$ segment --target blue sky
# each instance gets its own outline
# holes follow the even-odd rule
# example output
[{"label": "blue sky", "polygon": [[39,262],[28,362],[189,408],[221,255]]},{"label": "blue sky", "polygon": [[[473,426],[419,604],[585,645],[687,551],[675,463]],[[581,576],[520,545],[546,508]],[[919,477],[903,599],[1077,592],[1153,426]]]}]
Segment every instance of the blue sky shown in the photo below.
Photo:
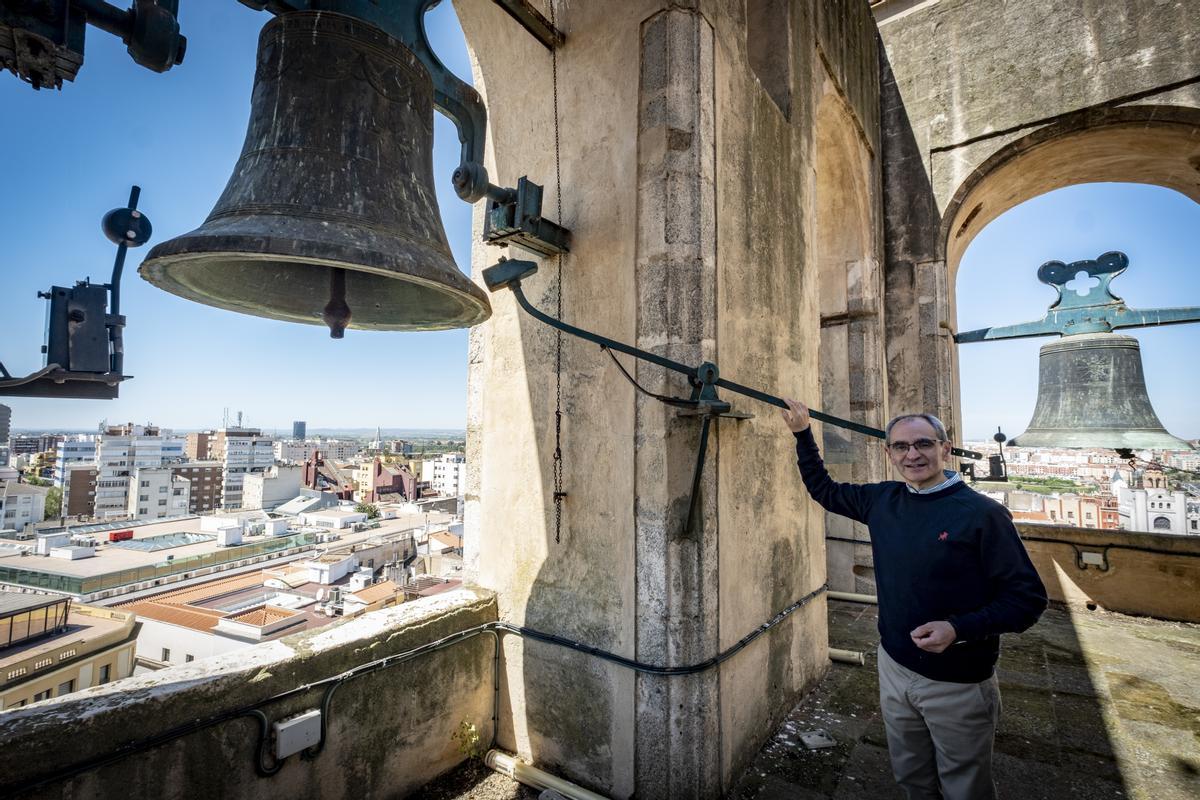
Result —
[{"label": "blue sky", "polygon": [[[155,224],[152,245],[199,226],[223,188],[239,153],[246,128],[258,30],[269,18],[231,1],[182,4],[181,25],[189,40],[186,63],[161,76],[137,67],[116,38],[91,28],[80,77],[61,91],[36,92],[7,73],[0,74],[0,104],[7,124],[0,127],[0,160],[5,182],[0,278],[0,358],[14,375],[40,368],[45,306],[35,292],[90,276],[103,283],[110,273],[115,250],[98,226],[105,211],[124,204],[131,182],[143,186],[141,207]],[[147,248],[131,252],[123,283],[127,372],[133,375],[114,402],[0,398],[11,407],[16,428],[91,428],[101,419],[147,421],[181,429],[217,425],[225,408],[244,411],[246,423],[285,430],[295,418],[315,427],[461,428],[465,423],[466,331],[404,334],[349,331],[343,341],[332,341],[324,329],[259,319],[187,302],[152,287],[135,274]],[[996,220],[977,237],[963,258],[958,280],[959,330],[1040,319],[1054,293],[1035,279],[1042,261],[1093,258],[1111,248],[1127,251],[1133,265],[1112,287],[1133,307],[1200,305],[1200,206],[1173,191],[1147,186],[1098,184],[1066,188],[1034,199]],[[1037,348],[1048,339],[965,345],[960,351],[964,427],[967,437],[987,437],[999,424],[1011,437],[1025,429],[1036,397]],[[1139,331],[1150,395],[1166,427],[1178,436],[1199,437],[1200,368],[1195,367],[1200,325]],[[459,155],[452,123],[435,114],[435,173],[442,216],[458,265],[469,264],[471,208],[454,197],[448,181]],[[434,49],[450,69],[469,82],[469,59],[450,3],[443,3],[426,18]]]}]

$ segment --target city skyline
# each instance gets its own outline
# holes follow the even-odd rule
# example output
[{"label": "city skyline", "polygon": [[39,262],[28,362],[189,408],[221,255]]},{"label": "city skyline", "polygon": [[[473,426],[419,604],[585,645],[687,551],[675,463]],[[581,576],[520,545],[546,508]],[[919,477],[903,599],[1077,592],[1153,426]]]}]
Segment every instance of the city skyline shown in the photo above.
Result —
[{"label": "city skyline", "polygon": [[[345,341],[330,340],[324,328],[265,320],[186,302],[149,285],[134,273],[150,247],[199,225],[226,183],[244,139],[258,30],[268,17],[233,3],[204,7],[189,3],[181,10],[181,24],[190,41],[186,62],[161,76],[133,65],[119,39],[99,32],[89,37],[87,59],[76,82],[38,93],[9,75],[0,84],[0,103],[16,117],[36,120],[43,134],[31,140],[16,125],[0,131],[0,145],[8,157],[7,249],[0,259],[0,315],[6,334],[0,358],[14,375],[40,368],[44,304],[35,293],[84,278],[107,280],[115,250],[98,230],[101,214],[124,203],[131,183],[142,185],[142,208],[156,227],[150,246],[131,252],[123,282],[126,370],[131,376],[114,402],[0,397],[12,409],[14,429],[91,429],[100,419],[153,422],[182,431],[218,427],[224,408],[244,411],[246,424],[286,431],[294,418],[329,422],[312,426],[463,430],[466,416],[467,334],[464,330],[423,333],[348,332]],[[1054,294],[1035,279],[1043,261],[1091,259],[1112,248],[1128,252],[1132,267],[1112,288],[1134,308],[1200,304],[1200,270],[1188,269],[1200,242],[1200,205],[1165,187],[1091,183],[1041,195],[998,218],[971,243],[963,258],[957,282],[957,331],[1040,319]],[[1037,392],[1037,352],[1044,338],[964,345],[959,350],[963,439],[986,439],[999,425],[1011,438],[1025,429]],[[1184,438],[1200,437],[1195,398],[1200,396],[1200,371],[1188,368],[1188,353],[1200,343],[1200,327],[1183,325],[1130,331],[1140,340],[1149,394],[1167,431]],[[459,268],[470,264],[472,207],[455,198],[448,179],[459,157],[454,125],[435,113],[434,173],[440,211]],[[443,4],[427,16],[428,33],[440,59],[463,80],[471,80],[469,56],[451,4]],[[721,364],[723,374],[744,383],[760,383],[737,364]],[[761,386],[768,391],[789,395],[790,387]]]}]

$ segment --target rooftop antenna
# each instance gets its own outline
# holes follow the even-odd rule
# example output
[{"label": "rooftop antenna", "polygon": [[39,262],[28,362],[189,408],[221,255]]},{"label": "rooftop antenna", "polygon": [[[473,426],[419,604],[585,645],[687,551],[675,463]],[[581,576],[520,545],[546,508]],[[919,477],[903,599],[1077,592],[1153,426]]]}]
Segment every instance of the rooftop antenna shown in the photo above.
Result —
[{"label": "rooftop antenna", "polygon": [[229,408],[225,406],[223,410],[222,427],[228,430],[229,426]]}]

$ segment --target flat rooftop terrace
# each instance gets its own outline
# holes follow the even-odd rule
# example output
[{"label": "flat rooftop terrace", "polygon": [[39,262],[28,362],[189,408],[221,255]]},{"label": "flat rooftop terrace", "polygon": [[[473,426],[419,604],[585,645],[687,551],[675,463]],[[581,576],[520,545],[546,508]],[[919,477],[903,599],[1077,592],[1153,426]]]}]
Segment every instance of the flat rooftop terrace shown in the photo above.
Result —
[{"label": "flat rooftop terrace", "polygon": [[[96,577],[118,572],[164,564],[169,555],[180,561],[190,557],[205,556],[225,550],[211,533],[201,531],[200,517],[192,516],[132,527],[135,537],[127,542],[111,543],[103,540],[105,534],[94,534],[101,542],[94,557],[75,560],[37,556],[21,556],[16,551],[0,554],[0,566],[80,578]],[[305,532],[337,533],[340,538],[326,545],[317,545],[321,549],[342,547],[420,527],[427,523],[444,525],[453,519],[453,515],[438,513],[412,514],[380,521],[380,527],[357,531],[346,529],[331,531],[301,525],[298,520],[293,521],[294,527],[287,532],[290,537]],[[178,545],[153,549],[137,546],[147,539],[157,539],[156,545],[166,542],[158,537],[173,536],[177,537]],[[286,537],[248,536],[241,541],[243,546],[263,543]],[[188,543],[187,534],[205,538]]]}]

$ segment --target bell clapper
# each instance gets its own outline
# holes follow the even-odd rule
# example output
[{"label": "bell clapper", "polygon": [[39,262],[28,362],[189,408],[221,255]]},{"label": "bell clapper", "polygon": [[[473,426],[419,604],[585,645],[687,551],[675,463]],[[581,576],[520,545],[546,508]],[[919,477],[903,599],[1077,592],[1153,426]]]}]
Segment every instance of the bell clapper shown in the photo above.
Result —
[{"label": "bell clapper", "polygon": [[340,339],[344,337],[344,332],[352,317],[351,311],[345,299],[345,268],[335,268],[330,271],[330,298],[323,310],[322,319],[329,326],[331,338]]}]

